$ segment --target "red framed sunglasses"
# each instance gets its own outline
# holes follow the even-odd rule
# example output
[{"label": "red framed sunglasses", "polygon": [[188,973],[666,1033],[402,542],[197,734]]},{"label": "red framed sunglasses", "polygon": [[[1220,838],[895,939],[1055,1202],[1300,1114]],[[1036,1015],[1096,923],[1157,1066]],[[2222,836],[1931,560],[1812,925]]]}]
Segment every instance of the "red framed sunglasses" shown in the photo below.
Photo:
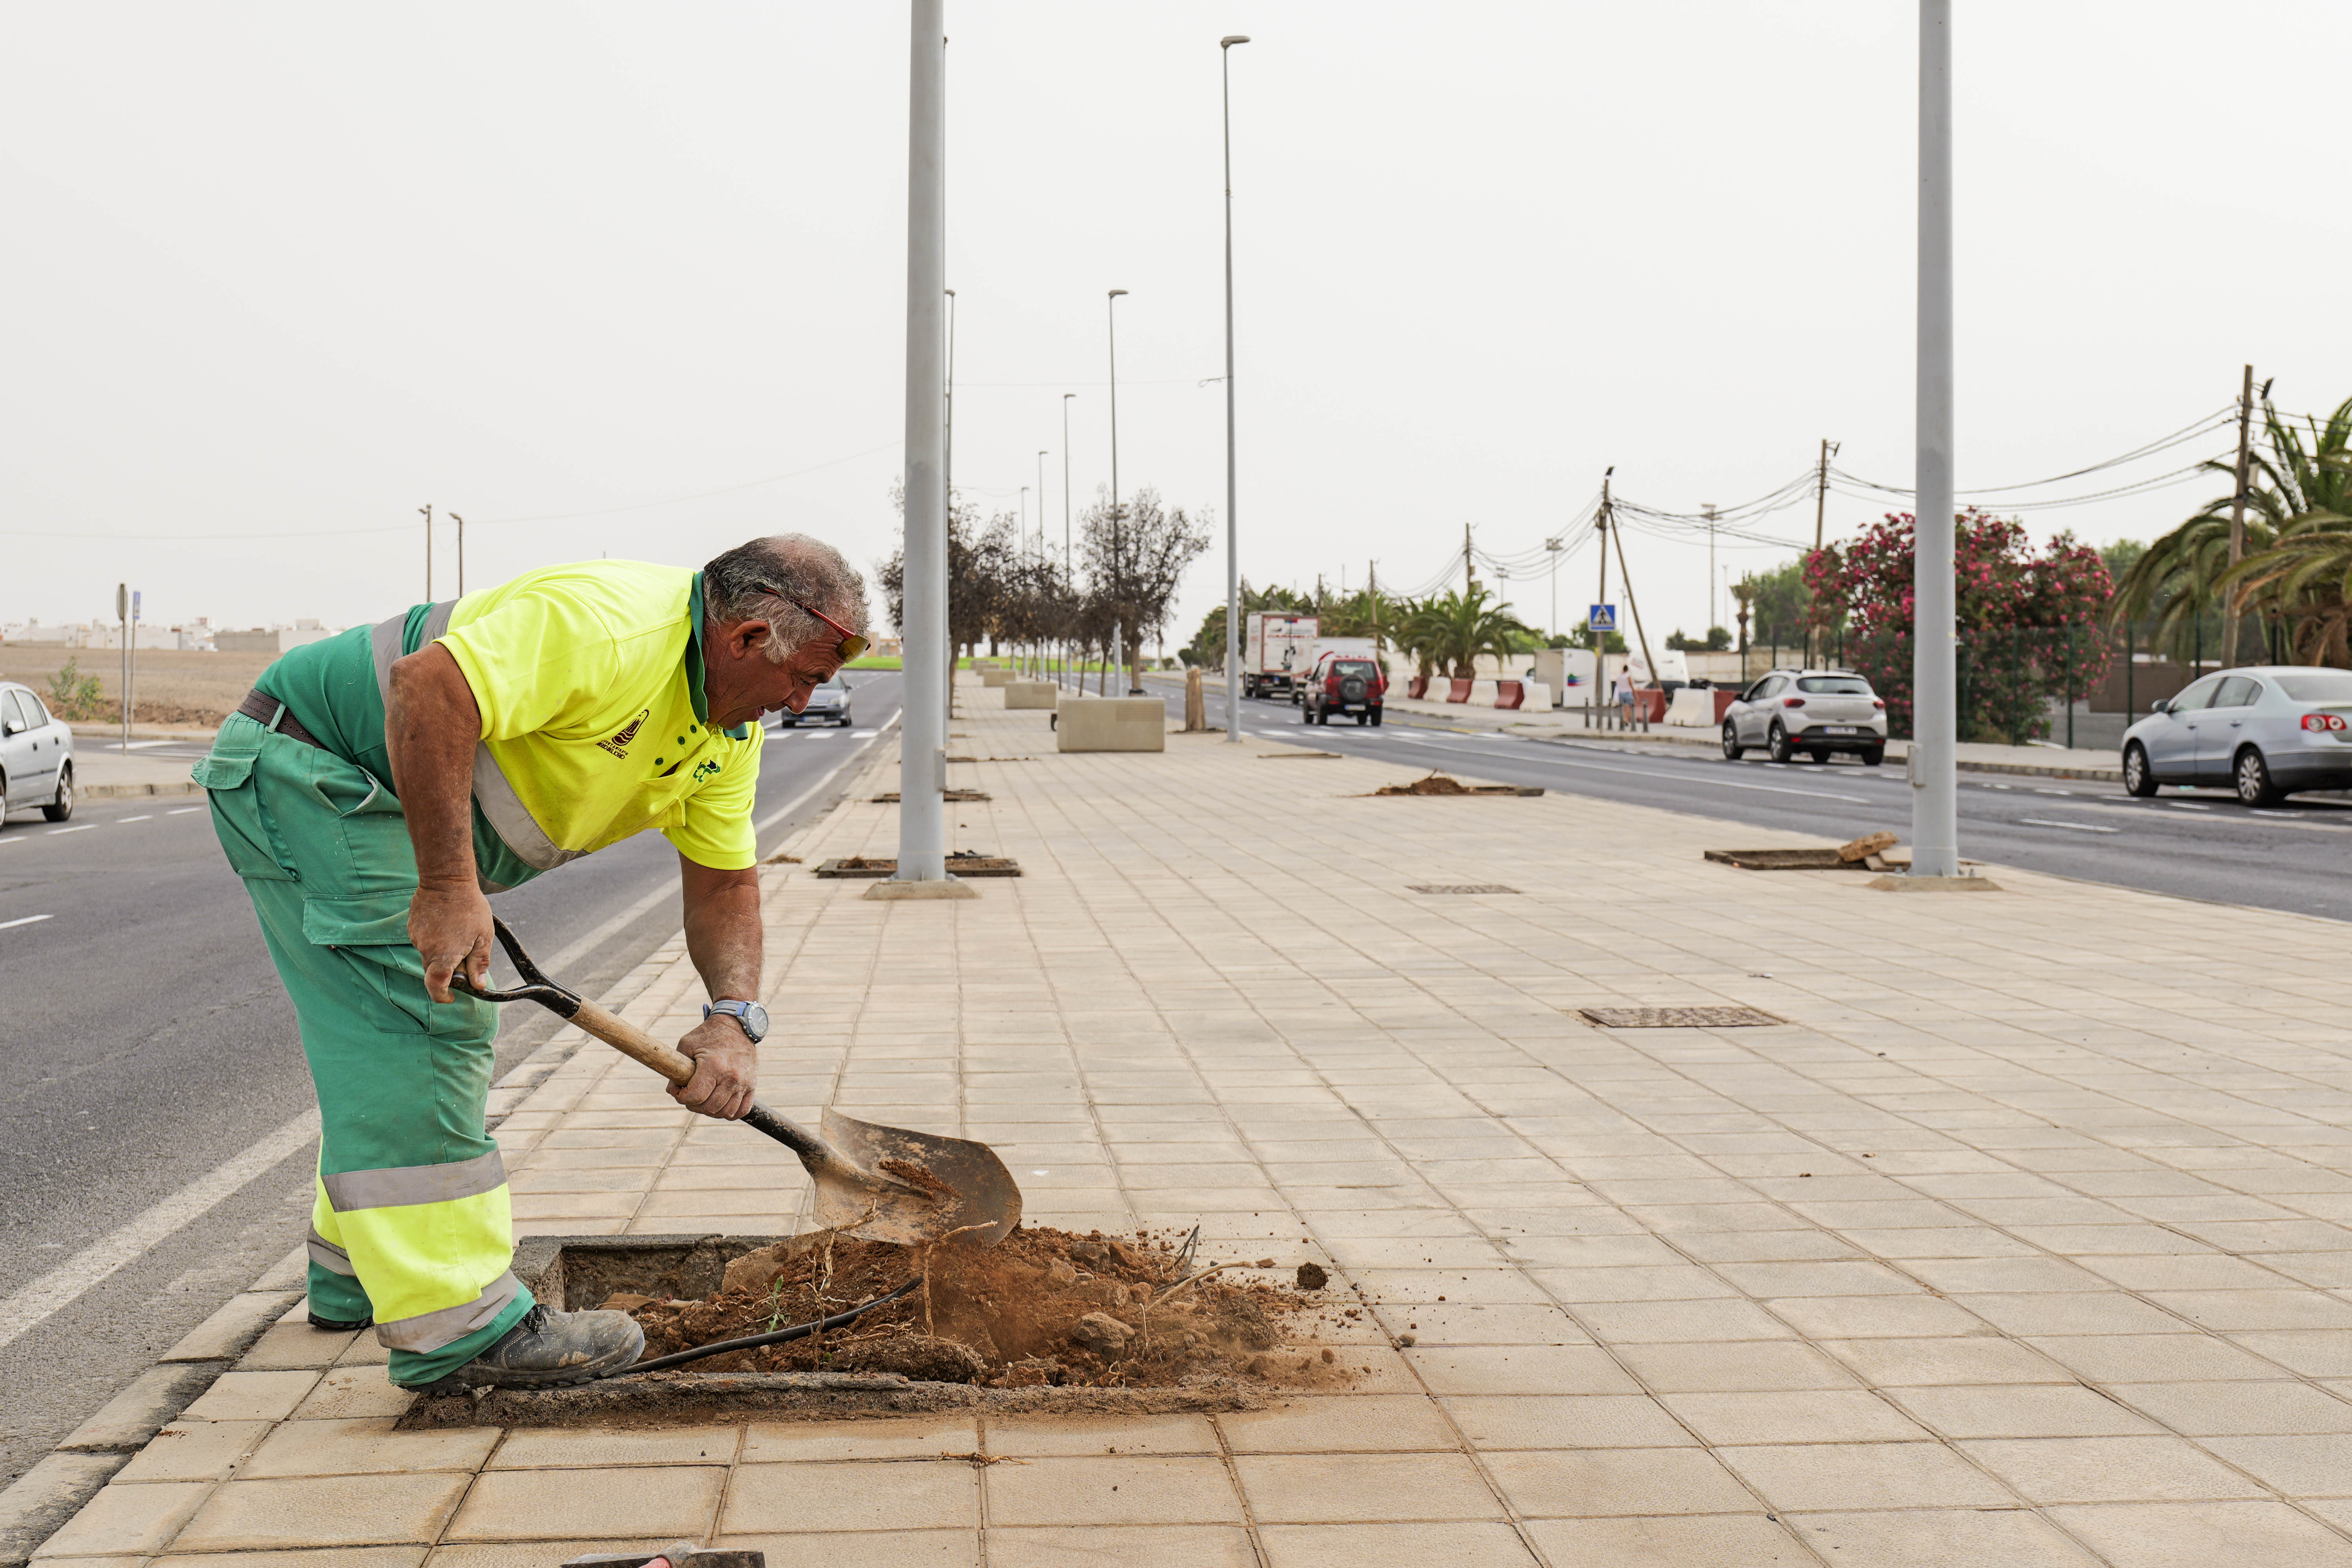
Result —
[{"label": "red framed sunglasses", "polygon": [[842,637],[837,651],[840,662],[845,664],[860,657],[871,645],[867,637],[853,632],[810,605],[786,595],[765,582],[756,582],[751,585],[757,590],[784,600],[815,617]]}]

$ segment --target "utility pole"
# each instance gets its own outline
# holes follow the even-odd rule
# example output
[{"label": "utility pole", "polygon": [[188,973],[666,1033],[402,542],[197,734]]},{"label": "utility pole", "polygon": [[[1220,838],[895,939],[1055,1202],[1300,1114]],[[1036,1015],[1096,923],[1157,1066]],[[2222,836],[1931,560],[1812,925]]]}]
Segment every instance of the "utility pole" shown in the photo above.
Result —
[{"label": "utility pole", "polygon": [[945,51],[943,0],[911,0],[905,412],[906,537],[903,637],[905,691],[902,729],[898,882],[945,882],[943,798],[948,662],[945,615],[947,565],[944,332],[945,300],[944,79]]},{"label": "utility pole", "polygon": [[[1813,552],[1817,556],[1823,548],[1827,462],[1841,446],[1825,437],[1822,440],[1817,479],[1816,530]],[[1821,650],[1821,658],[1817,662],[1813,645],[1819,616],[1813,612],[1809,590],[1805,659],[1809,668],[1826,661],[1827,648]]]},{"label": "utility pole", "polygon": [[[1118,431],[1116,404],[1116,299],[1129,293],[1123,288],[1108,290],[1107,310],[1109,380],[1109,407],[1110,437],[1112,558],[1115,573],[1125,574],[1129,568],[1124,554],[1123,518],[1120,506],[1118,459]],[[1113,651],[1113,662],[1120,666],[1124,673],[1125,631],[1123,620],[1114,623],[1118,643]],[[1139,685],[1132,695],[1143,695]],[[1107,695],[1108,672],[1103,685]]]},{"label": "utility pole", "polygon": [[431,604],[433,594],[433,532],[432,521],[433,506],[429,503],[419,510],[425,519],[425,569],[426,587],[425,601]]},{"label": "utility pole", "polygon": [[1653,686],[1663,684],[1651,652],[1638,611],[1638,603],[1631,584],[1630,573],[1622,550],[1622,531],[1618,530],[1614,535],[1621,577],[1628,602],[1628,609],[1635,626],[1638,644]]},{"label": "utility pole", "polygon": [[1913,876],[1949,879],[1959,876],[1955,743],[1957,739],[1952,165],[1951,0],[1919,0],[1918,195],[1916,250],[1915,658],[1913,739],[1908,769],[1913,793]]},{"label": "utility pole", "polygon": [[[1604,689],[1607,633],[1588,618],[1588,630],[1595,654],[1594,672],[1588,698],[1587,731],[1597,730],[1605,700]],[[1608,602],[1607,588],[1609,545],[1608,531],[1611,515],[1611,485],[1613,465],[1604,471],[1602,492],[1595,523],[1600,547],[1599,583],[1596,595],[1594,615]]]},{"label": "utility pole", "polygon": [[1368,594],[1373,622],[1373,638],[1375,645],[1375,661],[1381,668],[1385,679],[1385,663],[1381,657],[1383,651],[1383,643],[1380,599],[1377,583],[1377,562],[1374,558],[1368,564]]},{"label": "utility pole", "polygon": [[1475,584],[1472,549],[1472,523],[1465,522],[1465,541],[1463,552],[1465,576],[1465,595],[1468,595],[1475,590]]},{"label": "utility pole", "polygon": [[1551,635],[1556,637],[1560,635],[1557,600],[1557,580],[1559,561],[1562,547],[1562,537],[1556,536],[1544,541],[1544,547],[1551,558],[1549,565],[1549,584],[1550,604],[1549,626]]},{"label": "utility pole", "polygon": [[461,515],[452,511],[449,515],[457,528],[457,595],[463,598],[465,592],[465,570],[464,521]]},{"label": "utility pole", "polygon": [[1702,510],[1708,530],[1709,559],[1708,577],[1709,599],[1707,616],[1709,630],[1717,624],[1717,602],[1716,597],[1717,524],[1717,509],[1714,503],[1702,503]]},{"label": "utility pole", "polygon": [[[2240,405],[2240,437],[2235,470],[2235,484],[2229,534],[2228,563],[2233,569],[2243,557],[2244,517],[2250,475],[2250,448],[2252,365],[2247,364],[2243,371]],[[2236,592],[2234,586],[2223,605],[2221,668],[2234,667],[2240,622],[2235,605]]]}]

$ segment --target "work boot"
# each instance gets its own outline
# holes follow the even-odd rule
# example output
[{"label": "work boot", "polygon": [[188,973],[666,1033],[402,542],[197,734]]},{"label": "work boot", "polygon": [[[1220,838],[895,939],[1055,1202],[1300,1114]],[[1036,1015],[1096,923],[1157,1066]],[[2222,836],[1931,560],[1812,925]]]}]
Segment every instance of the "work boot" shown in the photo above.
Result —
[{"label": "work boot", "polygon": [[644,1331],[629,1314],[615,1310],[560,1311],[537,1304],[516,1327],[470,1362],[418,1391],[427,1394],[453,1394],[481,1386],[541,1388],[568,1386],[586,1383],[634,1363],[644,1352]]},{"label": "work boot", "polygon": [[323,1316],[312,1310],[307,1314],[310,1326],[321,1331],[336,1332],[355,1332],[373,1326],[374,1321],[372,1316],[352,1321],[338,1320]]}]

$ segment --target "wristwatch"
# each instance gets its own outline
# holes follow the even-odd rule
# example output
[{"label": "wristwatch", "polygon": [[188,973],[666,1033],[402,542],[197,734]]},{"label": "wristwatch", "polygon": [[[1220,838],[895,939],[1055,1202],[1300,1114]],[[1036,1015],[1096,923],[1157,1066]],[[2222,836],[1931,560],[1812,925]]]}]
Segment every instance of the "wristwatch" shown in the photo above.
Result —
[{"label": "wristwatch", "polygon": [[753,1044],[760,1043],[770,1030],[770,1020],[766,1010],[759,1001],[723,1000],[703,1005],[702,1011],[705,1020],[715,1015],[726,1015],[735,1019]]}]

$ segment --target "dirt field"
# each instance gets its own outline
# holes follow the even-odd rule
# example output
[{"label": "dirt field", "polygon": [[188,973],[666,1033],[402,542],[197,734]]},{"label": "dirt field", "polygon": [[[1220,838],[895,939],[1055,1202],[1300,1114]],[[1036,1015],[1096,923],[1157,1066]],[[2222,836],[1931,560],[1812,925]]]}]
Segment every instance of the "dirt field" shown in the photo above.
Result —
[{"label": "dirt field", "polygon": [[[215,728],[251,688],[255,679],[278,656],[265,653],[210,653],[142,649],[137,653],[135,722],[146,725]],[[21,682],[49,697],[51,678],[71,658],[82,676],[95,676],[100,681],[104,711],[93,719],[110,722],[119,717],[121,651],[118,649],[69,649],[46,645],[0,644],[0,678]]]}]

